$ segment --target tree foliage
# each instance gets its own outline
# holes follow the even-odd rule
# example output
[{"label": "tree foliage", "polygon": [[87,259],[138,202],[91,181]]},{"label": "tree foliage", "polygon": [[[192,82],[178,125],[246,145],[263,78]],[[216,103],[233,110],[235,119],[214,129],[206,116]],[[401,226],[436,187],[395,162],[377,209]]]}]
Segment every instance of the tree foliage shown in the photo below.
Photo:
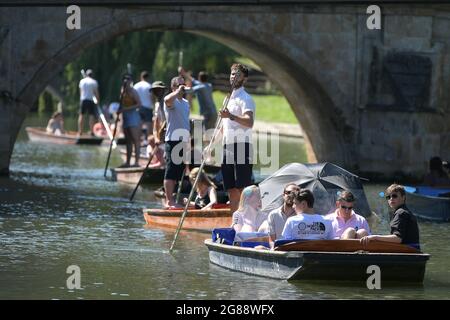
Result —
[{"label": "tree foliage", "polygon": [[98,81],[101,103],[107,103],[118,100],[121,81],[121,76],[126,72],[128,63],[132,64],[132,74],[135,80],[138,80],[141,70],[148,70],[151,75],[151,81],[160,80],[168,83],[172,77],[176,75],[179,62],[179,53],[183,51],[183,65],[186,70],[192,70],[194,77],[199,71],[204,70],[211,74],[229,72],[229,68],[238,55],[233,50],[207,38],[183,32],[154,32],[140,31],[126,34],[112,39],[87,49],[75,60],[67,65],[63,73],[63,81],[60,89],[65,96],[69,106],[77,110],[79,95],[78,84],[81,78],[81,70],[93,69],[94,73],[94,78]]}]

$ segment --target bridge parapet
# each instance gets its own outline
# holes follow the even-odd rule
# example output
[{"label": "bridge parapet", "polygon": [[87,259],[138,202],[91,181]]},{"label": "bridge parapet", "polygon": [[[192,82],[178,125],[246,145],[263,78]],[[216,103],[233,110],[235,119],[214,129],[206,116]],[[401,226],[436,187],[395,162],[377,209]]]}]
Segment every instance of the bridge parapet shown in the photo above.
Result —
[{"label": "bridge parapet", "polygon": [[109,38],[136,30],[174,30],[190,32],[209,37],[222,43],[253,59],[285,95],[300,123],[318,161],[330,161],[361,172],[384,173],[388,177],[401,170],[418,177],[426,168],[426,163],[431,156],[438,155],[450,160],[450,6],[442,4],[430,5],[419,4],[399,5],[382,5],[383,21],[382,30],[367,30],[365,5],[304,4],[300,1],[279,5],[266,1],[257,1],[266,5],[214,5],[214,1],[193,5],[185,5],[180,0],[177,5],[105,6],[82,6],[82,30],[66,30],[66,9],[57,1],[47,1],[60,6],[34,7],[0,7],[0,109],[5,117],[0,117],[0,168],[6,173],[15,140],[28,108],[63,67],[90,47]]}]

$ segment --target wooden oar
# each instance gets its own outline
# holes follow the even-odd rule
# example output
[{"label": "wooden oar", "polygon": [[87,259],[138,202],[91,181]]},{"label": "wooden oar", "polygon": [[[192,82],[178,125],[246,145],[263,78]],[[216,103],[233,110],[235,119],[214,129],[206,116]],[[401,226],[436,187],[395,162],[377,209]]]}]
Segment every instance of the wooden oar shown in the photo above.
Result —
[{"label": "wooden oar", "polygon": [[140,178],[131,195],[129,200],[132,201],[138,188],[142,181],[146,171],[148,168],[154,156],[158,150],[159,146],[157,145],[155,145],[155,147],[149,157],[149,159],[142,173]]},{"label": "wooden oar", "polygon": [[[182,215],[179,222],[175,235],[169,250],[170,254],[172,252],[183,223],[186,216],[189,205],[192,198],[198,182],[202,171],[206,161],[206,157],[203,157],[201,164],[199,168],[199,174],[197,175],[191,190]],[[226,109],[232,93],[233,93],[235,86],[237,82],[240,78],[240,71],[238,70],[235,75],[234,81],[231,86],[231,89],[229,93],[226,97],[223,104],[221,111]],[[211,147],[213,141],[214,141],[215,137],[219,131],[220,126],[222,122],[222,118],[218,117],[211,141],[209,143],[204,153],[209,154]]]}]

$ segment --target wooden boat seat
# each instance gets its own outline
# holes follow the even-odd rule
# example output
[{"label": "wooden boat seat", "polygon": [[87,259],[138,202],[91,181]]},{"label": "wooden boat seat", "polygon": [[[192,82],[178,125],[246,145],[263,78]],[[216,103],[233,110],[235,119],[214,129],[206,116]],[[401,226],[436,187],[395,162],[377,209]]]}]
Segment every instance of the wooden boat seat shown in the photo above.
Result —
[{"label": "wooden boat seat", "polygon": [[347,240],[306,240],[287,243],[274,248],[275,251],[307,251],[330,252],[353,252],[362,251],[378,253],[420,253],[420,251],[407,245],[381,241],[370,241],[368,245],[364,246],[356,239],[351,239]]}]

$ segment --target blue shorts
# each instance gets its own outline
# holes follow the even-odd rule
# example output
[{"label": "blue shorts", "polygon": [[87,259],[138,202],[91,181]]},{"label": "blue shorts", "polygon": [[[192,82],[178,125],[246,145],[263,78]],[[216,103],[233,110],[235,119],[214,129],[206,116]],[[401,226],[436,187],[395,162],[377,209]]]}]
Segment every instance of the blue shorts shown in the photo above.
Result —
[{"label": "blue shorts", "polygon": [[148,108],[141,106],[139,110],[139,112],[142,122],[152,122],[153,114],[153,109]]},{"label": "blue shorts", "polygon": [[141,123],[141,119],[138,110],[138,108],[132,108],[134,109],[127,110],[123,112],[123,127],[124,129],[132,127],[140,127]]}]

